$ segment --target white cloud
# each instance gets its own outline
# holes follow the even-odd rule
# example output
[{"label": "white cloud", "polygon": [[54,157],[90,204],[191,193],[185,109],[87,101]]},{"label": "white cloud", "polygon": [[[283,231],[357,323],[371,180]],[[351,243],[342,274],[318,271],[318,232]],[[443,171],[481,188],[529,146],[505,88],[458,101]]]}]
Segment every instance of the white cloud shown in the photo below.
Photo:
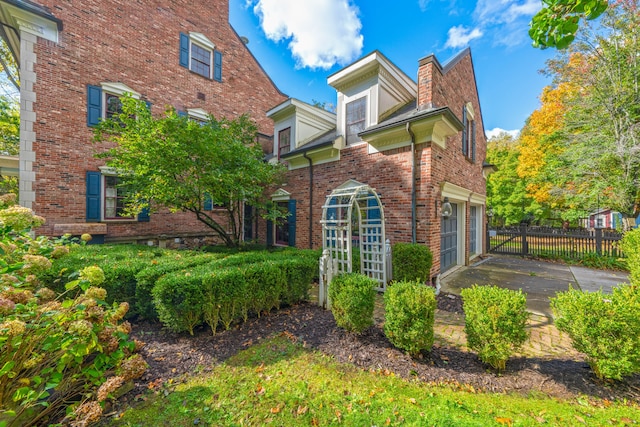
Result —
[{"label": "white cloud", "polygon": [[506,130],[499,128],[496,128],[486,131],[486,137],[490,139],[499,135],[502,133],[506,133],[510,135],[514,138],[517,138],[519,134],[520,130],[516,129],[517,130]]},{"label": "white cloud", "polygon": [[524,0],[524,2],[519,0],[478,0],[474,14],[480,25],[495,24],[509,24],[522,17],[528,18],[532,16],[541,8],[541,4],[540,0]]},{"label": "white cloud", "polygon": [[361,31],[362,25],[358,15],[358,9],[345,0],[256,0],[253,12],[260,18],[262,28],[268,38],[276,42],[286,40],[290,41],[288,46],[299,67],[320,68],[327,69],[336,64],[347,64],[362,54],[363,38]]},{"label": "white cloud", "polygon": [[462,47],[468,45],[471,40],[481,37],[483,33],[479,28],[469,29],[461,25],[450,28],[448,32],[448,38],[445,44],[445,48],[449,47],[453,48],[457,48]]},{"label": "white cloud", "polygon": [[[532,16],[540,10],[541,6],[540,0],[478,0],[473,13],[473,22],[477,31],[481,34],[492,39],[495,45],[513,46],[518,45],[528,40],[527,32],[528,28],[528,23]],[[464,27],[458,26],[449,30],[449,36],[448,47],[460,47],[466,45],[464,36],[469,36],[474,33],[465,33],[461,31]],[[456,38],[460,39],[460,43],[456,43]]]},{"label": "white cloud", "polygon": [[431,0],[419,0],[418,3],[420,8],[422,12],[426,11],[428,5],[430,1]]}]

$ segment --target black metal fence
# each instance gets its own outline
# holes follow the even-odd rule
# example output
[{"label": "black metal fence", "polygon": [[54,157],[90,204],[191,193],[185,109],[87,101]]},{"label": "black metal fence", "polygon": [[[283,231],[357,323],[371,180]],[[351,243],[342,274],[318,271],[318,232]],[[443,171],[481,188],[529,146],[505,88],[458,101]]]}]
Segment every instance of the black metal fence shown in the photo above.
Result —
[{"label": "black metal fence", "polygon": [[585,255],[594,253],[607,256],[620,257],[624,256],[617,243],[622,239],[622,234],[616,231],[599,229],[590,230],[580,229],[567,229],[521,225],[519,226],[489,229],[487,239],[487,251],[492,253],[528,256],[563,257],[578,259],[583,259]]}]

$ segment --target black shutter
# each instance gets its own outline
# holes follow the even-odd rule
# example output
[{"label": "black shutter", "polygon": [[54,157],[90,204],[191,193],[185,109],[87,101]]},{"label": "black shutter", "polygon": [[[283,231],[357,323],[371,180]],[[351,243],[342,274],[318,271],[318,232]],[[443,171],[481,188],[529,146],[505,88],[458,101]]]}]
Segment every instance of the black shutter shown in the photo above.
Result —
[{"label": "black shutter", "polygon": [[180,33],[180,44],[179,65],[187,68],[189,67],[189,36],[184,33]]},{"label": "black shutter", "polygon": [[101,176],[100,172],[87,171],[86,174],[86,222],[99,222],[101,218],[100,210],[101,192]]},{"label": "black shutter", "polygon": [[221,82],[222,80],[222,53],[218,51],[214,51],[214,79]]},{"label": "black shutter", "polygon": [[273,235],[273,222],[269,220],[267,220],[266,225],[267,228],[266,233],[266,241],[267,247],[272,247],[274,242]]},{"label": "black shutter", "polygon": [[87,125],[92,127],[98,125],[100,120],[102,117],[102,92],[101,87],[97,86],[87,85]]},{"label": "black shutter", "polygon": [[471,145],[472,143],[471,150],[471,157],[472,161],[475,161],[476,151],[476,124],[475,120],[471,122],[472,128]]},{"label": "black shutter", "polygon": [[146,207],[141,210],[137,217],[138,222],[149,222],[150,220],[150,214],[149,207]]},{"label": "black shutter", "polygon": [[468,155],[467,134],[467,113],[466,108],[467,107],[463,106],[462,117],[463,130],[462,131],[462,153],[466,156]]},{"label": "black shutter", "polygon": [[207,193],[205,193],[204,196],[204,205],[203,207],[205,211],[212,211],[213,209],[213,202],[211,194]]},{"label": "black shutter", "polygon": [[288,245],[291,247],[295,247],[296,243],[296,200],[288,200],[288,209],[289,213],[288,220],[288,226],[289,240]]}]

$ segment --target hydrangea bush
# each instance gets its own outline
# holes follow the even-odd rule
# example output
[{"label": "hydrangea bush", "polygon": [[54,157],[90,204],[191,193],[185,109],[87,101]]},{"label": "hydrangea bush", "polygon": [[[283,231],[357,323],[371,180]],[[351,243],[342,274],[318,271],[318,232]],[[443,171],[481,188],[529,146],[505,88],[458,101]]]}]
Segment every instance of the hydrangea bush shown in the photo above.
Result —
[{"label": "hydrangea bush", "polygon": [[30,209],[15,205],[15,195],[0,196],[0,426],[44,425],[59,422],[70,425],[86,425],[100,418],[105,403],[119,387],[142,374],[147,365],[135,351],[142,345],[129,340],[130,324],[122,321],[128,309],[127,303],[109,305],[105,304],[106,292],[101,286],[105,282],[104,272],[94,265],[82,269],[75,280],[66,285],[68,290],[79,288],[81,292],[73,292],[73,299],[66,293],[59,294],[41,285],[36,274],[51,268],[51,259],[68,253],[68,247],[44,237],[33,238],[27,233],[30,229],[44,224],[44,219],[33,214]]}]

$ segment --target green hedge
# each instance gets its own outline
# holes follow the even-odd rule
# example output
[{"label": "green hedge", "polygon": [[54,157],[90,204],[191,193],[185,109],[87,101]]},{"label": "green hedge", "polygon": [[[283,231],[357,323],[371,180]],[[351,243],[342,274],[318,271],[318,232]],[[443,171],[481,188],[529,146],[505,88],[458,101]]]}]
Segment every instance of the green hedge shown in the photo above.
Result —
[{"label": "green hedge", "polygon": [[[77,277],[70,272],[79,270],[88,265],[97,265],[103,269],[106,279],[103,285],[108,292],[109,304],[113,301],[127,301],[131,307],[128,316],[137,315],[147,319],[158,319],[174,330],[192,332],[194,327],[206,320],[215,332],[219,321],[226,327],[238,320],[246,320],[250,313],[259,314],[285,304],[292,304],[308,298],[309,285],[318,275],[318,251],[289,249],[247,252],[243,251],[221,250],[211,253],[167,250],[137,245],[92,245],[75,247],[70,253],[55,261],[51,271],[41,274],[40,279],[45,285],[59,292],[64,291],[65,284]],[[202,304],[197,304],[191,309],[174,297],[186,293],[196,293],[196,298],[203,298],[198,292],[208,292],[207,296],[220,295],[216,304],[220,305],[218,315],[210,309],[206,313]],[[228,271],[235,270],[242,272],[242,283]],[[152,291],[161,282],[162,287],[157,296]],[[222,293],[222,283],[226,283],[227,290]],[[239,303],[240,296],[248,300]],[[173,297],[169,294],[171,289],[175,290]],[[183,283],[186,289],[177,289]],[[238,289],[246,289],[237,295]],[[163,306],[160,310],[156,300]],[[247,299],[247,295],[257,297]],[[195,282],[198,289],[193,288]]]},{"label": "green hedge", "polygon": [[621,243],[621,247],[625,255],[628,268],[630,272],[630,279],[631,283],[640,286],[640,228],[637,228],[625,233]]},{"label": "green hedge", "polygon": [[158,261],[171,252],[162,249],[139,245],[115,245],[111,246],[95,245],[79,246],[72,249],[70,253],[54,261],[52,267],[48,273],[40,275],[39,278],[44,285],[59,293],[65,292],[65,284],[77,278],[74,272],[90,265],[96,265],[104,271],[106,281],[102,285],[107,291],[107,302],[110,304],[116,301],[129,303],[130,307],[127,317],[137,316],[136,291],[137,282],[136,274],[147,267],[154,266]]},{"label": "green hedge", "polygon": [[494,286],[481,286],[475,285],[471,288],[462,289],[461,293],[465,315],[465,330],[469,348],[477,352],[480,359],[497,370],[505,370],[506,362],[512,354],[519,350],[527,339],[526,324],[529,315],[526,309],[526,296],[521,290],[515,291]]},{"label": "green hedge", "polygon": [[331,302],[331,310],[336,322],[338,326],[345,329],[350,332],[360,333],[373,324],[373,313],[376,293],[375,289],[378,285],[377,281],[359,273],[349,273],[334,277],[329,285],[328,291],[328,295]]},{"label": "green hedge", "polygon": [[178,332],[187,331],[192,334],[195,327],[206,322],[214,334],[221,323],[227,330],[234,322],[246,321],[250,314],[259,315],[263,312],[279,307],[283,304],[293,304],[305,298],[317,265],[304,257],[299,259],[280,256],[259,262],[245,263],[240,266],[231,266],[221,267],[218,261],[194,267],[189,271],[177,271],[160,276],[152,292],[161,323]]},{"label": "green hedge", "polygon": [[159,278],[168,273],[179,271],[185,273],[196,266],[212,262],[221,255],[215,254],[203,253],[201,254],[188,252],[184,253],[180,252],[163,257],[152,261],[152,264],[135,273],[136,286],[135,291],[135,311],[141,318],[152,320],[158,320],[158,314],[153,303],[152,290]]},{"label": "green hedge", "polygon": [[430,272],[432,264],[433,255],[428,247],[422,244],[404,243],[400,242],[393,245],[392,254],[393,279],[396,281],[418,281],[425,284],[430,278]]},{"label": "green hedge", "polygon": [[397,282],[388,287],[384,295],[385,307],[385,318],[384,331],[386,336],[393,345],[408,352],[411,356],[417,356],[422,351],[430,351],[434,342],[434,323],[436,302],[434,289],[419,282]]},{"label": "green hedge", "polygon": [[586,354],[589,363],[597,378],[619,379],[640,372],[640,288],[636,285],[621,285],[613,290],[612,295],[606,295],[601,292],[584,292],[574,289],[564,292],[558,293],[556,297],[551,299],[551,305],[554,312],[556,327],[569,335],[576,350]]}]

